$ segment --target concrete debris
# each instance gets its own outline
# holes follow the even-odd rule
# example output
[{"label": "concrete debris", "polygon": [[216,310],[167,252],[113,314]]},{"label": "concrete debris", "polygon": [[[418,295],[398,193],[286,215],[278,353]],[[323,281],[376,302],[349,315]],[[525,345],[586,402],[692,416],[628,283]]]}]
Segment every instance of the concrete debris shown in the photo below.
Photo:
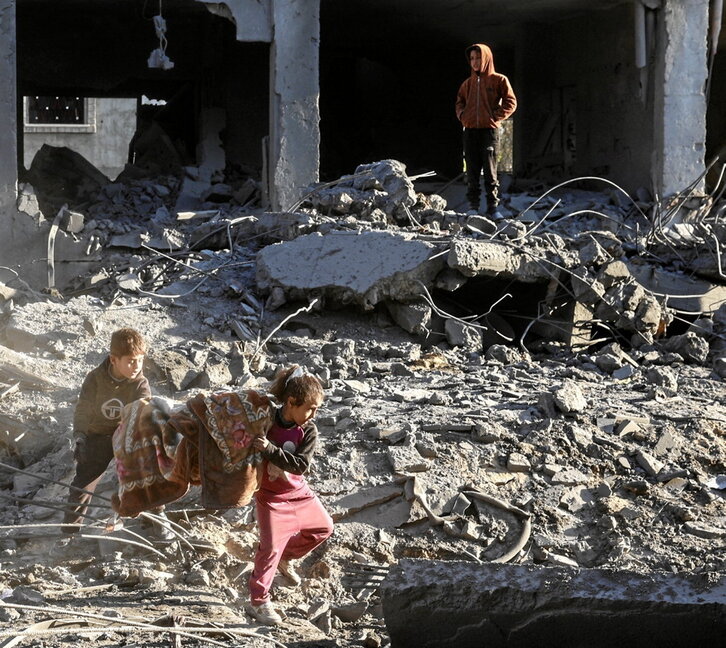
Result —
[{"label": "concrete debris", "polygon": [[[265,247],[257,257],[257,285],[264,295],[276,287],[282,288],[287,300],[301,300],[311,293],[322,295],[326,300],[346,304],[357,304],[365,309],[372,309],[377,303],[393,297],[400,301],[417,297],[420,292],[418,282],[428,285],[443,266],[442,257],[434,258],[438,249],[429,243],[407,236],[390,234],[386,232],[336,232],[323,236],[315,234],[300,237],[290,242]],[[299,272],[301,265],[309,269],[304,273]]]},{"label": "concrete debris", "polygon": [[695,647],[718,642],[725,627],[724,614],[726,584],[723,574],[710,579],[701,575],[663,574],[644,576],[635,573],[587,569],[578,571],[569,559],[556,567],[537,569],[527,566],[493,565],[475,565],[471,563],[404,560],[393,568],[382,588],[384,614],[393,645],[403,647],[482,646],[482,637],[495,638],[498,646],[540,645],[549,647],[579,643],[583,636],[583,628],[597,619],[597,635],[607,637],[606,643],[593,639],[598,645],[615,645],[633,642]]},{"label": "concrete debris", "polygon": [[[46,608],[82,598],[93,610],[109,610],[108,588],[115,588],[112,611],[120,620],[136,617],[147,603],[172,615],[183,609],[233,630],[242,623],[257,532],[252,507],[223,512],[200,509],[197,486],[166,510],[181,538],[168,546],[153,539],[153,522],[142,517],[115,528],[106,499],[116,490],[113,466],[102,477],[83,534],[67,539],[58,533],[67,482],[71,479],[73,410],[83,376],[103,358],[110,331],[129,325],[143,332],[150,344],[144,369],[155,393],[176,405],[202,390],[264,389],[279,367],[299,362],[321,379],[327,396],[317,415],[320,445],[308,478],[337,523],[333,537],[298,564],[302,587],[276,586],[274,605],[285,616],[285,640],[354,646],[424,644],[440,631],[446,642],[460,612],[470,619],[491,608],[490,588],[500,577],[506,584],[501,610],[530,628],[529,590],[552,599],[554,609],[603,610],[603,622],[624,621],[623,609],[637,610],[652,592],[664,593],[655,607],[680,615],[686,601],[669,599],[667,587],[699,588],[717,611],[723,604],[719,543],[725,536],[726,317],[723,284],[698,237],[721,232],[718,220],[694,208],[681,228],[650,222],[633,205],[596,192],[566,187],[543,199],[525,190],[503,195],[501,222],[449,209],[449,190],[435,186],[426,191],[393,159],[359,166],[352,175],[309,188],[304,199],[285,213],[260,208],[260,182],[242,170],[232,173],[213,144],[217,127],[210,132],[207,166],[184,167],[172,157],[154,172],[145,155],[112,183],[67,154],[61,168],[73,188],[61,193],[44,160],[63,154],[46,150],[20,196],[27,236],[36,235],[45,250],[50,223],[63,208],[68,228],[57,233],[56,265],[72,277],[52,293],[8,267],[0,279],[0,631],[46,621],[42,611],[18,608],[25,587],[43,596]],[[404,585],[438,602],[419,613],[396,588]],[[642,643],[652,643],[661,627],[659,616]],[[249,637],[249,646],[269,645],[268,637]],[[436,617],[441,601],[451,600],[452,610]],[[504,627],[501,616],[476,628]],[[517,563],[497,572],[494,561]]]}]

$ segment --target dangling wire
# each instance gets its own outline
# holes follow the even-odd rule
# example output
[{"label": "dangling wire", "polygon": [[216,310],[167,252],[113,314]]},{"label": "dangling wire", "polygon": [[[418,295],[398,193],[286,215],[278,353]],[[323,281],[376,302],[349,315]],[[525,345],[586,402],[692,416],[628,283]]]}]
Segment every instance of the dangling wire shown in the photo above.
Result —
[{"label": "dangling wire", "polygon": [[164,55],[168,44],[166,36],[166,22],[162,14],[162,0],[159,0],[159,14],[153,17],[153,21],[156,34],[159,39],[159,48]]}]

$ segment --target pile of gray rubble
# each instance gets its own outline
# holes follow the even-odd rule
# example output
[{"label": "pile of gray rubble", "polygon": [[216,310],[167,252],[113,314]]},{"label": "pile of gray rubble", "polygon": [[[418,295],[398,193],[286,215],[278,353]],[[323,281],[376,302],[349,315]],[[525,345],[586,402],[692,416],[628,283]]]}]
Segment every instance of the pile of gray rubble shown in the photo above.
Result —
[{"label": "pile of gray rubble", "polygon": [[[63,203],[26,185],[21,207],[39,221],[57,221],[61,235],[88,242],[89,267],[63,291],[38,292],[13,273],[0,276],[0,638],[72,609],[124,620],[185,614],[187,625],[249,632],[248,646],[297,641],[296,645],[377,646],[388,643],[379,587],[389,568],[403,558],[655,572],[723,574],[726,529],[726,289],[721,267],[722,209],[714,199],[685,192],[666,205],[631,198],[607,181],[582,190],[582,182],[546,190],[535,185],[505,195],[501,222],[447,208],[446,187],[424,194],[399,161],[387,160],[360,166],[352,175],[308,188],[300,202],[283,212],[263,211],[254,197],[216,188],[192,211],[176,211],[180,182],[172,177],[109,182]],[[252,509],[200,510],[195,489],[169,509],[181,537],[171,547],[100,538],[114,483],[113,469],[108,470],[85,538],[61,541],[57,528],[72,471],[71,423],[75,398],[84,375],[102,359],[110,332],[121,325],[141,329],[151,344],[145,370],[155,391],[179,402],[202,390],[262,388],[280,366],[301,362],[325,382],[327,399],[317,418],[322,441],[309,479],[337,522],[333,538],[303,561],[301,588],[277,587],[274,602],[287,616],[283,628],[261,630],[243,611],[256,536]],[[124,645],[111,625],[95,632],[95,645]],[[143,519],[127,522],[143,536]],[[44,215],[39,206],[49,204],[59,212]],[[53,634],[44,645],[61,645]]]}]

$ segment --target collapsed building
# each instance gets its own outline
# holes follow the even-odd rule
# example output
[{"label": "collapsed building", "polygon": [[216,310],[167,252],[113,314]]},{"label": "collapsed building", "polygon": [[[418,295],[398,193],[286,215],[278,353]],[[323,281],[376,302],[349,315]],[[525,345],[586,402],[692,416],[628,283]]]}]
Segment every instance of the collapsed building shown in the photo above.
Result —
[{"label": "collapsed building", "polygon": [[[180,179],[178,207],[184,211],[194,207],[210,185],[253,177],[259,184],[265,204],[276,210],[292,207],[310,183],[350,173],[359,163],[388,158],[401,159],[413,173],[435,170],[445,179],[458,175],[460,162],[459,137],[451,106],[457,84],[465,74],[463,47],[482,38],[493,46],[498,67],[510,76],[520,98],[512,135],[514,177],[561,180],[577,176],[600,176],[653,200],[671,196],[694,183],[702,192],[705,167],[723,145],[718,106],[723,96],[719,42],[721,13],[719,2],[638,2],[552,0],[538,4],[482,2],[463,5],[441,2],[397,3],[393,9],[379,2],[179,1],[159,5],[129,1],[110,3],[75,0],[62,4],[34,0],[6,1],[3,6],[4,120],[9,126],[3,140],[3,213],[7,221],[3,255],[9,262],[15,250],[24,250],[17,261],[43,285],[49,223],[41,226],[17,210],[17,181],[34,180],[33,160],[24,159],[23,137],[35,137],[41,125],[54,137],[60,130],[98,132],[104,120],[93,113],[96,98],[137,99],[136,132],[128,144],[128,174],[172,172]],[[58,236],[56,279],[62,286],[64,268],[73,277],[86,245],[75,246]],[[425,66],[409,64],[410,51],[433,52]],[[63,110],[43,98],[72,99]],[[74,121],[65,125],[42,123],[52,119]],[[42,213],[51,222],[55,205]],[[141,104],[145,96],[164,105]]]}]

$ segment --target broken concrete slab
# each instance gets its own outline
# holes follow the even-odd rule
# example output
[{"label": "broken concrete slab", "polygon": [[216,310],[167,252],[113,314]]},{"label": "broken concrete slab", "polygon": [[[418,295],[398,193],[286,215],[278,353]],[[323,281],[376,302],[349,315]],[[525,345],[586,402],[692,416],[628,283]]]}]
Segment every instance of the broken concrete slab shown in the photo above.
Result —
[{"label": "broken concrete slab", "polygon": [[395,301],[389,300],[386,305],[391,316],[398,326],[413,334],[420,335],[426,334],[432,317],[432,311],[430,307],[423,302],[415,302],[406,304]]},{"label": "broken concrete slab", "polygon": [[394,483],[388,483],[363,490],[355,491],[337,500],[328,506],[328,510],[333,519],[337,521],[367,508],[377,506],[399,497],[403,494],[403,489],[402,485]]},{"label": "broken concrete slab", "polygon": [[633,277],[645,288],[658,294],[668,295],[668,305],[673,308],[692,313],[712,314],[718,309],[720,305],[726,303],[726,286],[721,285],[683,273],[670,271],[660,267],[642,263],[639,259],[628,262],[628,267]]},{"label": "broken concrete slab", "polygon": [[485,564],[466,562],[440,562],[406,559],[392,567],[380,589],[385,620],[392,644],[398,648],[479,648],[483,645],[501,648],[532,646],[548,647],[579,646],[602,648],[619,645],[652,645],[700,648],[721,643],[726,629],[726,575],[714,573],[690,574],[639,574],[627,571]]},{"label": "broken concrete slab", "polygon": [[268,294],[276,287],[281,287],[289,300],[306,299],[312,294],[324,296],[344,304],[356,303],[369,310],[385,298],[404,301],[417,297],[420,293],[419,281],[428,286],[443,266],[442,257],[436,256],[437,248],[431,244],[406,234],[393,234],[389,232],[333,232],[327,235],[313,234],[302,236],[292,241],[268,246],[259,252],[257,258],[257,285],[262,292]]},{"label": "broken concrete slab", "polygon": [[521,252],[504,243],[497,241],[458,240],[453,242],[449,252],[447,262],[450,267],[469,277],[480,275],[519,280],[525,282],[542,282],[550,280],[552,268],[547,264],[534,255]]}]

